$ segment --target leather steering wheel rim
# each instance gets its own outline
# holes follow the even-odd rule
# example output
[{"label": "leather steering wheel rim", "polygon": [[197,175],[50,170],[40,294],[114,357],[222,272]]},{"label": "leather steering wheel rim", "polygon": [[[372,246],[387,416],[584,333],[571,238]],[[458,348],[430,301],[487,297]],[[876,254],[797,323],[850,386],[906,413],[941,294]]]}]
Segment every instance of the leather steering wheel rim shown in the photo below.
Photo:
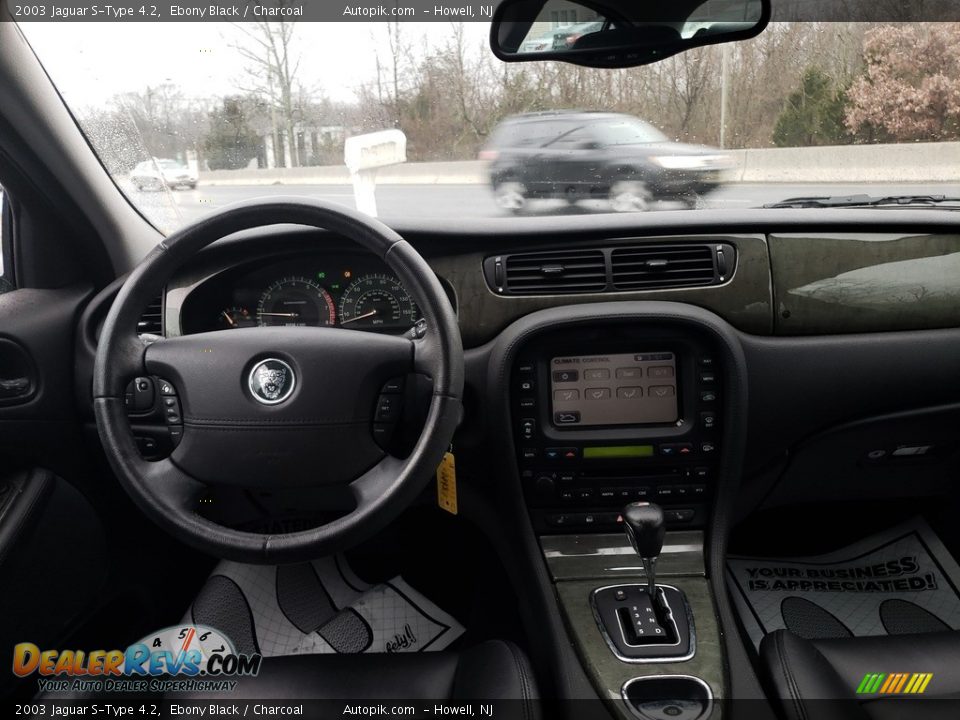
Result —
[{"label": "leather steering wheel rim", "polygon": [[[463,352],[455,311],[428,263],[392,229],[374,219],[338,205],[303,198],[279,198],[247,201],[224,208],[174,233],[156,246],[132,272],[120,290],[106,318],[98,344],[93,379],[94,410],[98,430],[107,458],[123,487],[147,516],[181,541],[213,555],[242,562],[267,563],[297,562],[343,550],[369,537],[398,515],[423,490],[449,445],[460,418],[463,387]],[[196,502],[210,481],[193,477],[186,470],[188,438],[193,431],[199,437],[229,438],[240,430],[249,431],[244,438],[272,438],[268,431],[291,431],[302,444],[318,426],[298,416],[292,420],[271,413],[283,412],[232,393],[243,393],[243,377],[229,377],[235,366],[249,372],[250,363],[272,352],[271,344],[280,347],[304,378],[305,389],[292,392],[296,402],[316,401],[316,393],[349,380],[348,368],[332,379],[321,377],[316,367],[327,353],[366,362],[362,381],[379,383],[402,367],[431,378],[432,396],[423,431],[409,455],[402,459],[386,455],[347,484],[356,502],[355,510],[326,524],[297,532],[278,534],[248,532],[220,525],[196,513]],[[224,237],[243,230],[278,224],[297,224],[323,229],[353,241],[385,262],[417,303],[426,327],[421,337],[392,337],[341,328],[257,328],[206,333],[145,343],[135,333],[141,311],[181,266],[203,248]],[[184,440],[169,458],[151,462],[140,458],[126,413],[124,396],[128,381],[162,367],[176,375],[179,363],[186,365],[181,380],[189,385],[178,389],[184,408]],[[244,427],[220,427],[203,417],[193,428],[187,423],[192,401],[211,403],[202,387],[190,387],[188,378],[200,378],[200,385],[223,381],[233,407],[244,408]],[[350,417],[335,429],[356,436],[364,418],[371,421],[374,410],[355,402],[347,410]],[[355,394],[366,398],[380,389],[361,386]],[[214,360],[197,360],[200,345]],[[254,352],[252,343],[264,343],[263,351]],[[351,447],[340,447],[341,453],[352,453]]]}]

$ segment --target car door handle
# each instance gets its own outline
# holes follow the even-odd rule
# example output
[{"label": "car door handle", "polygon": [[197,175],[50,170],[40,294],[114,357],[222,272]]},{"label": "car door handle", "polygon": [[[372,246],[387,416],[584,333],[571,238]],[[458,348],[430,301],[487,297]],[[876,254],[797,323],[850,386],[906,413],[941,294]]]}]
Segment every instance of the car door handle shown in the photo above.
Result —
[{"label": "car door handle", "polygon": [[0,398],[8,399],[15,398],[28,394],[32,385],[30,377],[16,377],[14,378],[0,378]]}]

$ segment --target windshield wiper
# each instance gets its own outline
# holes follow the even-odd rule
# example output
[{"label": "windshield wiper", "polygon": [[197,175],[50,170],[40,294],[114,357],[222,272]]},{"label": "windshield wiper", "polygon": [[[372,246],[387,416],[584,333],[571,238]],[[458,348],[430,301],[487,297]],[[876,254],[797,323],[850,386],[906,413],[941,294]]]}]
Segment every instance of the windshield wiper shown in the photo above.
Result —
[{"label": "windshield wiper", "polygon": [[960,197],[932,194],[895,195],[887,196],[873,196],[863,194],[844,196],[804,196],[789,198],[779,202],[763,205],[764,208],[825,208],[848,207],[901,206],[918,205],[931,206],[946,203],[960,203]]}]

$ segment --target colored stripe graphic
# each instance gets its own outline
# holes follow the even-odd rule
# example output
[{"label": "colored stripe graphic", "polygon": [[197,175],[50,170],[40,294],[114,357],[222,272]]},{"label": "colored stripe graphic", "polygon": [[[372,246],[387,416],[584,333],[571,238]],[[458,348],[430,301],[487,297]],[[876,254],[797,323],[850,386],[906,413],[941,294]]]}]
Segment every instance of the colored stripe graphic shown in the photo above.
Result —
[{"label": "colored stripe graphic", "polygon": [[900,694],[923,694],[933,677],[933,673],[866,673],[856,689],[856,694],[883,694],[887,695]]}]

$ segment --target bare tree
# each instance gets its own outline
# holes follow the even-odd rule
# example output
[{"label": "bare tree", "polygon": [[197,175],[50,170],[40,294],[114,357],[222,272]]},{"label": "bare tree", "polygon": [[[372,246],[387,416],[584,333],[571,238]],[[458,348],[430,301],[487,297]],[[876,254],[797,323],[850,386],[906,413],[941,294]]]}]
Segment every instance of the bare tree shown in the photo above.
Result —
[{"label": "bare tree", "polygon": [[282,132],[290,152],[291,164],[296,167],[302,165],[296,134],[298,99],[302,92],[298,93],[297,78],[300,62],[300,57],[293,48],[296,32],[296,23],[280,21],[279,22],[235,23],[241,39],[231,44],[246,62],[244,73],[246,81],[242,88],[245,92],[267,99],[273,114],[274,136]]}]

